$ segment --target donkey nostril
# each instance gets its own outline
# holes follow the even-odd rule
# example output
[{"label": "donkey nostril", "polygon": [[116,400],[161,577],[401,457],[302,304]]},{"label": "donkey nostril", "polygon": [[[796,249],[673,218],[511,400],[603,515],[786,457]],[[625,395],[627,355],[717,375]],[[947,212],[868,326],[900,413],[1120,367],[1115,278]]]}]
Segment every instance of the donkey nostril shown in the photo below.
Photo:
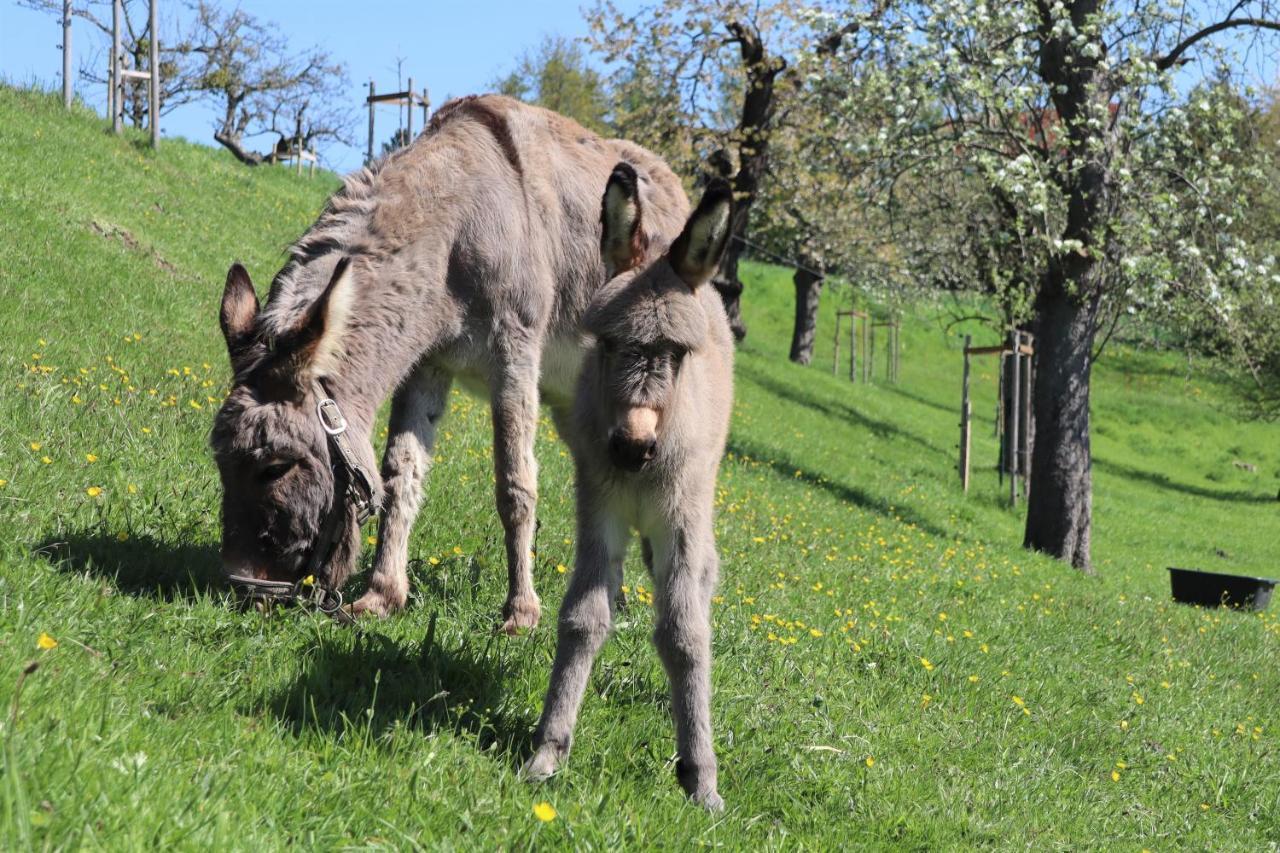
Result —
[{"label": "donkey nostril", "polygon": [[643,444],[643,458],[647,461],[652,460],[656,453],[656,446],[657,442],[656,437],[651,437]]}]

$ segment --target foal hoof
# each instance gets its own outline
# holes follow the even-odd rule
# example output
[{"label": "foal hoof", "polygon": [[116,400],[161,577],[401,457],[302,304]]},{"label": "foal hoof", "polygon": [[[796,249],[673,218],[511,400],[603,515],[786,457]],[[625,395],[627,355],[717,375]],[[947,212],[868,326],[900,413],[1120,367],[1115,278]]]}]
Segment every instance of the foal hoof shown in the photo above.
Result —
[{"label": "foal hoof", "polygon": [[691,801],[710,812],[718,812],[723,810],[724,802],[717,792],[714,765],[710,771],[697,768],[681,760],[677,760],[676,767],[677,779]]},{"label": "foal hoof", "polygon": [[357,616],[367,614],[383,618],[404,609],[404,599],[397,600],[384,594],[370,590],[350,605],[349,609],[352,615]]},{"label": "foal hoof", "polygon": [[540,603],[536,596],[508,601],[503,608],[503,615],[505,620],[500,629],[505,634],[513,636],[534,628],[538,625],[540,618]]},{"label": "foal hoof", "polygon": [[544,781],[551,777],[558,770],[559,761],[554,749],[544,746],[536,751],[524,764],[519,775],[522,780],[531,783],[536,783]]},{"label": "foal hoof", "polygon": [[718,813],[724,811],[724,801],[715,790],[703,793],[691,795],[690,799],[696,804],[700,806],[707,811],[713,813]]}]

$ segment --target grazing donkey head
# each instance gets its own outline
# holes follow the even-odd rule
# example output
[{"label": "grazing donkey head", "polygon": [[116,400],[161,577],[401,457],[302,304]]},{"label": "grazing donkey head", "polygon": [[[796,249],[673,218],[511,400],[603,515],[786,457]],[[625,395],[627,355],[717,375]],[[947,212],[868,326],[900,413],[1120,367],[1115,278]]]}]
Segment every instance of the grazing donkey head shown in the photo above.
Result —
[{"label": "grazing donkey head", "polygon": [[677,381],[687,356],[708,347],[710,328],[706,302],[699,298],[699,291],[713,277],[727,245],[733,195],[728,184],[718,179],[710,183],[679,237],[668,248],[648,245],[641,224],[644,216],[634,168],[620,162],[609,179],[602,204],[602,255],[611,281],[595,299],[584,318],[584,326],[596,339],[595,351],[587,361],[586,372],[598,384],[596,398],[603,406],[590,415],[596,419],[593,439],[607,443],[608,456],[615,466],[628,471],[640,471],[662,454],[666,414],[675,401]]},{"label": "grazing donkey head", "polygon": [[[300,578],[319,550],[334,542],[337,551],[327,582],[340,585],[351,568],[358,536],[356,515],[343,504],[346,471],[333,464],[332,449],[316,408],[327,395],[322,382],[336,362],[352,303],[352,270],[349,257],[338,260],[320,297],[286,323],[260,316],[259,302],[247,271],[236,263],[228,273],[219,316],[234,373],[233,386],[216,417],[211,439],[223,486],[222,562],[226,574],[289,582]],[[307,272],[323,275],[328,263],[318,259]],[[374,470],[362,459],[364,471]]]}]

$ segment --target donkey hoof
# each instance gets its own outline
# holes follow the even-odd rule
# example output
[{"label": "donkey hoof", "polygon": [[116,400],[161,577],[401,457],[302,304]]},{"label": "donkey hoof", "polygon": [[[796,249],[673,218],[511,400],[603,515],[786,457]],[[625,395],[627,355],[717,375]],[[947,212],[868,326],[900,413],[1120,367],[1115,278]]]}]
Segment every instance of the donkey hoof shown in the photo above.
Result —
[{"label": "donkey hoof", "polygon": [[540,618],[540,604],[536,596],[509,601],[503,608],[503,614],[505,620],[500,630],[505,634],[513,636],[536,627]]},{"label": "donkey hoof", "polygon": [[534,783],[545,781],[553,775],[558,768],[559,761],[554,749],[544,746],[536,751],[525,763],[520,772],[520,778],[527,782]]},{"label": "donkey hoof", "polygon": [[404,605],[404,600],[396,600],[391,597],[370,590],[350,605],[351,614],[358,616],[366,614],[384,618],[403,609]]},{"label": "donkey hoof", "polygon": [[724,811],[724,802],[717,792],[713,790],[702,793],[692,795],[691,800],[696,804],[700,806],[708,812],[716,813]]}]

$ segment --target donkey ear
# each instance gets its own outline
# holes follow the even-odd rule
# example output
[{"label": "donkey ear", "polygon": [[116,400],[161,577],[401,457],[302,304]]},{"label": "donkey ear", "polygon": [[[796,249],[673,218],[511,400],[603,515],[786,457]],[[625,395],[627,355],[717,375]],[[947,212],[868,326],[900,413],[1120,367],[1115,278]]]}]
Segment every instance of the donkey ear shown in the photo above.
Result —
[{"label": "donkey ear", "polygon": [[638,176],[635,170],[629,163],[619,162],[614,168],[606,186],[602,203],[601,220],[602,226],[601,253],[609,279],[639,264],[647,247],[647,243],[641,225],[642,212],[638,189]]},{"label": "donkey ear", "polygon": [[238,262],[229,267],[220,309],[220,323],[233,366],[237,364],[252,341],[255,324],[260,308],[260,304],[247,270]]},{"label": "donkey ear", "polygon": [[728,243],[733,197],[730,185],[722,179],[713,179],[708,185],[700,202],[669,251],[668,260],[679,277],[694,290],[710,280],[718,268]]},{"label": "donkey ear", "polygon": [[312,305],[295,331],[290,346],[298,352],[300,368],[315,378],[332,374],[336,368],[354,304],[354,280],[349,257],[343,257],[336,266],[329,282],[322,294]]}]

